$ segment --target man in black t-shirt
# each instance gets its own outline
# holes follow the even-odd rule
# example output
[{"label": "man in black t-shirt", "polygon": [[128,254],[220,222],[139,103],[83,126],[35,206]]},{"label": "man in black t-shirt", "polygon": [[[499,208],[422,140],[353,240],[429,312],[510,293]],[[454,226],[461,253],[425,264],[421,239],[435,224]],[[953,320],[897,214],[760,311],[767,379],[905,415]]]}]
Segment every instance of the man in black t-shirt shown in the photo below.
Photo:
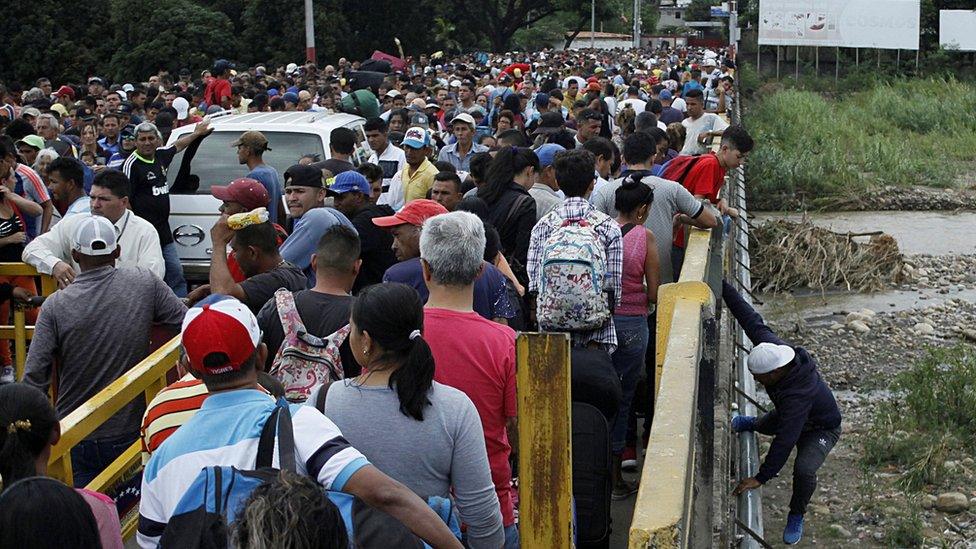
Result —
[{"label": "man in black t-shirt", "polygon": [[344,172],[354,170],[355,166],[351,163],[351,158],[355,148],[356,142],[356,133],[352,129],[344,127],[334,128],[330,133],[330,139],[329,146],[330,158],[324,161],[316,162],[311,165],[317,169],[325,169],[330,171],[333,176],[339,175]]},{"label": "man in black t-shirt", "polygon": [[[308,333],[324,339],[348,323],[354,298],[348,295],[360,270],[360,241],[355,231],[345,225],[337,224],[328,229],[322,236],[312,257],[316,272],[316,283],[313,288],[294,293],[295,306]],[[263,341],[268,347],[267,367],[270,368],[285,337],[275,299],[270,299],[256,316],[263,335]],[[348,338],[339,346],[345,377],[359,376],[360,368],[351,355]]]},{"label": "man in black t-shirt", "polygon": [[359,235],[361,248],[360,258],[362,263],[358,276],[352,288],[354,294],[364,287],[382,282],[383,273],[397,261],[392,249],[393,238],[391,233],[373,224],[372,219],[376,217],[392,216],[395,212],[387,205],[377,205],[370,202],[370,184],[363,175],[356,171],[347,171],[335,177],[335,181],[327,190],[328,194],[335,197],[334,207],[349,218]]},{"label": "man in black t-shirt", "polygon": [[125,161],[122,166],[122,171],[129,179],[131,187],[130,203],[134,213],[150,222],[158,232],[166,269],[164,281],[180,297],[187,296],[187,288],[178,254],[169,225],[170,204],[169,191],[166,180],[167,169],[177,153],[183,150],[195,141],[204,137],[212,132],[208,120],[197,124],[193,132],[181,137],[169,147],[160,147],[161,135],[156,126],[148,122],[142,123],[135,127],[136,149]]}]

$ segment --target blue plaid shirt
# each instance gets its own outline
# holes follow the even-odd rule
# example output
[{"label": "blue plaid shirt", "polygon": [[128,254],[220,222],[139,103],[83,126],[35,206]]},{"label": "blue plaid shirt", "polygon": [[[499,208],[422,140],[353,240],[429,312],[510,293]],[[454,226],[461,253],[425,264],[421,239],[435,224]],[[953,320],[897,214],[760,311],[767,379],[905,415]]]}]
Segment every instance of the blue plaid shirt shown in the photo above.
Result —
[{"label": "blue plaid shirt", "polygon": [[[539,220],[532,230],[528,252],[527,269],[529,280],[529,291],[537,291],[540,285],[542,273],[541,265],[543,248],[547,239],[567,219],[578,219],[591,215],[601,220],[594,225],[594,230],[606,247],[607,271],[604,282],[604,290],[611,291],[615,301],[615,305],[619,305],[622,291],[623,242],[619,225],[610,217],[595,209],[584,197],[572,197],[567,199]],[[585,346],[591,342],[596,342],[604,347],[611,353],[616,349],[617,339],[612,317],[602,326],[594,331],[573,333],[572,338],[574,346]]]}]

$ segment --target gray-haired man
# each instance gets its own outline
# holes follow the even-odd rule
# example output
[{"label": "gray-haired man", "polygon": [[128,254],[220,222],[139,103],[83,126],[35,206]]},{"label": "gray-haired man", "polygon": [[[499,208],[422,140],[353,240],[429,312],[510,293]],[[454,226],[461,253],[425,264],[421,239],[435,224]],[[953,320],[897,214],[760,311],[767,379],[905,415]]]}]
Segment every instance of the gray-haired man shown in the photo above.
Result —
[{"label": "gray-haired man", "polygon": [[187,288],[179,258],[169,226],[170,201],[166,178],[166,172],[175,155],[186,148],[195,141],[204,137],[212,132],[208,121],[197,123],[193,132],[183,136],[170,146],[160,147],[161,135],[156,126],[148,122],[142,123],[135,127],[136,149],[122,165],[122,171],[129,178],[131,189],[130,201],[133,212],[151,223],[158,232],[166,269],[164,281],[180,297],[186,297]]}]

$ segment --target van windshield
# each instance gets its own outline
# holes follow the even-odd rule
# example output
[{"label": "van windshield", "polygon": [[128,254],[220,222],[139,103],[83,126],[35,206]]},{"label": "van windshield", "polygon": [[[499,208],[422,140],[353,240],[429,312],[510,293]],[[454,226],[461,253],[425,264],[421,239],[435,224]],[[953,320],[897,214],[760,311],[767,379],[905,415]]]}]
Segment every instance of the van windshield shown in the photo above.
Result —
[{"label": "van windshield", "polygon": [[[200,185],[194,194],[210,194],[211,185],[225,185],[235,178],[243,177],[248,171],[246,166],[238,163],[237,149],[230,145],[241,135],[241,131],[223,131],[217,130],[203,140],[191,162],[191,173],[199,177]],[[297,163],[304,154],[318,154],[320,159],[328,158],[323,149],[322,138],[316,133],[279,132],[262,132],[268,140],[271,150],[265,152],[263,156],[265,163],[276,169],[282,177],[287,168]],[[185,154],[181,152],[176,155],[168,170],[167,181],[171,188],[179,171]],[[186,190],[173,189],[174,194],[187,194]]]}]

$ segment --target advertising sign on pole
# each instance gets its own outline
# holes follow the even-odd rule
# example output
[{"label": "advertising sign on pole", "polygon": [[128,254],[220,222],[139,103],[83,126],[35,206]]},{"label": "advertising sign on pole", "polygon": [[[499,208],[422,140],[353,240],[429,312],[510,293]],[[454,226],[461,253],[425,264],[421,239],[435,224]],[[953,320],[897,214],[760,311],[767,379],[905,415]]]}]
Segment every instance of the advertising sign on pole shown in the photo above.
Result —
[{"label": "advertising sign on pole", "polygon": [[759,19],[759,44],[764,45],[819,46],[915,50],[919,49],[920,13],[920,0],[761,0]]}]

